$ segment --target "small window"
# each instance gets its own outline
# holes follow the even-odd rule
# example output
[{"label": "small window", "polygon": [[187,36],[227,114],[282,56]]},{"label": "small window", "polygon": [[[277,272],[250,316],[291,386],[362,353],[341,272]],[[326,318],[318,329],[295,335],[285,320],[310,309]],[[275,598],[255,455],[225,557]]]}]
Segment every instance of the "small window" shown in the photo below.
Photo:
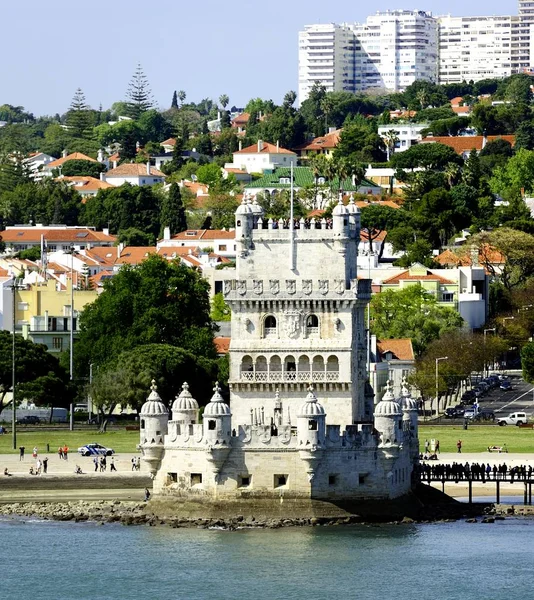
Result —
[{"label": "small window", "polygon": [[283,475],[278,474],[274,475],[274,487],[277,488],[286,486],[287,484],[288,475]]},{"label": "small window", "polygon": [[191,484],[192,486],[202,484],[202,474],[200,473],[191,473]]},{"label": "small window", "polygon": [[306,326],[315,328],[319,326],[319,322],[317,316],[313,314],[309,314],[306,320]]},{"label": "small window", "polygon": [[216,421],[212,420],[208,420],[208,430],[212,431],[216,430]]},{"label": "small window", "polygon": [[328,480],[329,487],[330,486],[335,486],[337,483],[338,476],[335,474],[330,474]]},{"label": "small window", "polygon": [[358,477],[358,481],[359,485],[361,485],[365,484],[365,479],[366,479],[365,475],[361,474],[359,474]]},{"label": "small window", "polygon": [[318,424],[316,420],[309,420],[308,425],[308,430],[313,431],[317,431],[318,429]]},{"label": "small window", "polygon": [[265,328],[268,329],[276,328],[276,321],[275,317],[270,315],[271,316],[267,316],[265,320]]},{"label": "small window", "polygon": [[178,480],[177,473],[168,473],[168,479],[170,483],[177,483]]},{"label": "small window", "polygon": [[143,418],[141,421],[141,429],[144,429],[145,427],[145,421]]},{"label": "small window", "polygon": [[61,351],[63,347],[63,339],[60,337],[53,337],[52,341],[53,343],[53,349],[56,350]]},{"label": "small window", "polygon": [[226,252],[227,250],[227,245],[219,245],[219,251],[222,252]]},{"label": "small window", "polygon": [[161,431],[156,431],[156,435],[159,435],[157,436],[161,435]]},{"label": "small window", "polygon": [[251,476],[249,475],[244,475],[239,477],[239,487],[249,487],[251,483]]}]

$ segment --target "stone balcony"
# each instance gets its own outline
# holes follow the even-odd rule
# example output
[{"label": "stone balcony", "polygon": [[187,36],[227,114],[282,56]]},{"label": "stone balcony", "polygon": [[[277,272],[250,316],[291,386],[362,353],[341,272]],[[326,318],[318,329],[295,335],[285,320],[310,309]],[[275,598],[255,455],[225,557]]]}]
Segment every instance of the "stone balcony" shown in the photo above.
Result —
[{"label": "stone balcony", "polygon": [[300,372],[296,371],[242,371],[240,374],[240,382],[265,383],[309,383],[316,382],[320,383],[329,382],[338,382],[340,379],[338,371],[304,371]]}]

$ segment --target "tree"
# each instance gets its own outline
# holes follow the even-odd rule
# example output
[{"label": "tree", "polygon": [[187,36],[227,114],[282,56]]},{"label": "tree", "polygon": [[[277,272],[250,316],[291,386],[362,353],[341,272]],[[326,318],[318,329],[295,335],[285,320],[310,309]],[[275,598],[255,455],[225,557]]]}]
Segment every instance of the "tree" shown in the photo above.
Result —
[{"label": "tree", "polygon": [[464,321],[458,312],[450,308],[439,306],[435,297],[418,283],[397,291],[389,289],[373,296],[371,302],[371,330],[379,339],[398,338],[411,338],[414,349],[417,355],[421,354],[428,344],[446,331],[460,327]]},{"label": "tree", "polygon": [[216,229],[220,229],[224,228],[229,229],[235,226],[235,212],[237,209],[239,204],[235,196],[227,192],[217,192],[210,189],[209,197],[205,204],[205,208],[211,216],[211,228]]},{"label": "tree", "polygon": [[101,163],[87,160],[69,160],[63,164],[61,171],[61,175],[66,176],[91,176],[99,179],[100,174],[106,170],[105,165]]},{"label": "tree", "polygon": [[353,160],[366,163],[374,161],[383,161],[385,157],[383,150],[384,143],[381,137],[367,125],[363,125],[356,123],[343,128],[339,142],[334,152],[334,157],[351,157]]},{"label": "tree", "polygon": [[229,98],[228,95],[224,94],[223,94],[219,97],[219,101],[223,109],[225,110],[229,102]]},{"label": "tree", "polygon": [[213,296],[212,300],[211,309],[211,316],[214,321],[231,321],[231,311],[229,306],[225,303],[224,297],[222,293],[218,293]]},{"label": "tree", "polygon": [[170,409],[174,399],[181,391],[183,382],[188,383],[194,395],[202,405],[210,398],[213,381],[217,378],[217,361],[196,356],[192,353],[167,344],[149,344],[123,352],[106,368],[98,370],[91,387],[91,395],[101,417],[101,429],[105,429],[107,420],[117,405],[129,406],[138,412],[149,394],[152,380],[156,382],[158,393]]},{"label": "tree", "polygon": [[132,227],[127,229],[121,230],[118,233],[118,241],[125,246],[131,246],[142,247],[151,246],[154,241],[152,236],[143,232],[138,229]]},{"label": "tree", "polygon": [[523,377],[526,381],[530,383],[534,383],[534,342],[529,342],[522,348],[521,353],[521,357],[522,373]]},{"label": "tree", "polygon": [[[500,280],[507,290],[523,285],[528,279],[534,275],[534,236],[524,232],[505,227],[501,227],[492,231],[479,233],[469,238],[469,245],[465,247],[464,252],[468,253],[473,248],[478,250],[480,262],[494,279]],[[505,261],[500,273],[495,264],[495,250],[499,251],[504,256]]]},{"label": "tree", "polygon": [[178,102],[176,89],[173,93],[171,104],[171,109],[178,109]]},{"label": "tree", "polygon": [[450,163],[463,164],[463,160],[451,147],[438,143],[426,143],[412,146],[404,152],[394,153],[390,160],[391,165],[399,169],[412,169],[419,168],[433,170],[442,170]]},{"label": "tree", "polygon": [[[372,242],[379,237],[381,233],[398,224],[400,216],[397,209],[392,208],[388,206],[376,204],[371,204],[363,208],[361,215],[361,220],[362,234],[367,240],[369,244],[369,248],[372,248]],[[380,256],[382,255],[383,247],[383,243],[380,252]]]},{"label": "tree", "polygon": [[153,99],[148,80],[140,64],[138,64],[133,76],[129,83],[126,95],[127,99],[126,103],[127,115],[136,121],[143,113],[151,108],[153,104]]},{"label": "tree", "polygon": [[178,98],[180,102],[180,105],[182,108],[186,98],[186,93],[184,90],[180,90],[178,93]]},{"label": "tree", "polygon": [[82,90],[79,87],[76,91],[66,116],[66,123],[69,128],[70,132],[73,136],[82,138],[88,136],[93,125],[93,120],[90,109],[86,102],[84,94]]},{"label": "tree", "polygon": [[489,183],[492,191],[501,195],[507,199],[514,195],[520,195],[522,187],[528,193],[534,192],[534,151],[519,149],[513,157],[509,159],[505,166],[496,168],[494,174]]},{"label": "tree", "polygon": [[185,210],[181,196],[181,190],[177,183],[172,183],[166,195],[163,199],[161,207],[160,220],[161,225],[160,234],[162,238],[163,229],[169,226],[171,236],[179,233],[187,229],[187,224]]},{"label": "tree", "polygon": [[[25,339],[19,335],[15,335],[15,363],[16,397],[31,400],[38,404],[49,404],[56,403],[59,397],[68,400],[71,396],[67,375],[61,367],[57,358],[48,352],[46,346]],[[12,391],[12,333],[0,329],[0,413],[10,402],[5,402],[6,394]]]},{"label": "tree", "polygon": [[93,303],[85,307],[80,318],[80,334],[75,355],[79,370],[87,371],[87,364],[105,365],[117,358],[120,353],[147,344],[168,344],[182,348],[201,357],[215,358],[212,322],[210,318],[209,286],[200,273],[176,261],[169,261],[153,253],[137,266],[124,265],[113,278],[106,282],[104,290]]},{"label": "tree", "polygon": [[386,132],[382,137],[386,148],[387,160],[389,162],[391,155],[394,150],[395,146],[399,141],[398,135],[395,130],[391,129]]},{"label": "tree", "polygon": [[515,133],[516,138],[515,143],[515,150],[523,149],[530,150],[534,150],[534,124],[531,120],[520,124]]}]

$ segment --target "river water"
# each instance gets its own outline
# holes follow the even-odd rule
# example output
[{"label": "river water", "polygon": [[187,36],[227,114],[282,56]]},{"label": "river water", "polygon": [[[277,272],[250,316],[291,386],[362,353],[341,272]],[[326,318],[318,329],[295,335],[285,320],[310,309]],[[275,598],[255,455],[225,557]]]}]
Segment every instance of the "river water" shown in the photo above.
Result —
[{"label": "river water", "polygon": [[139,527],[128,527],[116,524],[69,523],[2,518],[0,522],[0,597],[4,600],[234,600],[244,598],[276,600],[380,599],[471,600],[526,600],[531,597],[534,574],[534,519],[510,518],[490,524],[457,522],[415,525],[350,526],[229,531]]}]

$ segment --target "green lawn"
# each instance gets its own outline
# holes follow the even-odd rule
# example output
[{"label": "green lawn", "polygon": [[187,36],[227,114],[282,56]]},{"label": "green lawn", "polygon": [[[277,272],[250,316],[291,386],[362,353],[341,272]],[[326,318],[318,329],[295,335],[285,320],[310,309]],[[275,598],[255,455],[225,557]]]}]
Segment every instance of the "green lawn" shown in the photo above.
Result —
[{"label": "green lawn", "polygon": [[[140,440],[138,431],[112,430],[103,434],[95,430],[80,431],[58,430],[26,432],[21,430],[17,431],[17,447],[24,445],[28,454],[36,445],[41,452],[47,451],[47,444],[49,444],[50,452],[57,452],[58,447],[67,444],[71,452],[76,452],[79,447],[89,443],[97,443],[113,449],[117,452],[137,452],[136,447]],[[12,449],[12,435],[9,427],[9,434],[0,436],[0,454],[19,452]]]},{"label": "green lawn", "polygon": [[534,429],[525,429],[514,426],[470,426],[465,431],[462,425],[454,426],[440,426],[420,425],[419,431],[420,448],[423,452],[425,439],[435,439],[440,441],[440,452],[456,452],[456,444],[458,439],[462,439],[462,452],[479,452],[486,451],[488,446],[496,445],[502,447],[505,443],[509,452],[522,453],[534,453]]}]

